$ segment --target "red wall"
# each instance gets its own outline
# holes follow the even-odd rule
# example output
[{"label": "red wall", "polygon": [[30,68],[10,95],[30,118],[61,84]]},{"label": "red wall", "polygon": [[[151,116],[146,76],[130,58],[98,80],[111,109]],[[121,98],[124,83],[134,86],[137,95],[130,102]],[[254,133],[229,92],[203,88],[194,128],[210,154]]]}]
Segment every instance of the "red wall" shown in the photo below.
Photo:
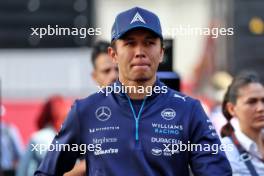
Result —
[{"label": "red wall", "polygon": [[[43,103],[44,102],[39,100],[29,101],[15,101],[5,100],[4,99],[3,104],[5,108],[5,114],[3,115],[1,120],[5,122],[10,123],[17,127],[20,133],[22,138],[22,143],[27,144],[30,137],[33,132],[37,130],[36,123],[36,121],[40,112]],[[71,102],[69,99],[69,104],[71,104]]]}]

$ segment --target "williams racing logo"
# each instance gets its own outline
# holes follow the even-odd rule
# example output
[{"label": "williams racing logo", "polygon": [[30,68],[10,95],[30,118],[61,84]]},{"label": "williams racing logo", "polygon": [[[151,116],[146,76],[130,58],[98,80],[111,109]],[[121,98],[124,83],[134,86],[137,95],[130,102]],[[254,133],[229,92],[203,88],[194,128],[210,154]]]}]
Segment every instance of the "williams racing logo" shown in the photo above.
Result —
[{"label": "williams racing logo", "polygon": [[167,109],[164,109],[161,113],[162,118],[166,120],[171,120],[175,118],[176,114],[176,113],[173,109],[169,108],[165,108]]},{"label": "williams racing logo", "polygon": [[183,132],[183,127],[182,125],[172,124],[166,124],[152,123],[152,127],[154,131],[154,133],[158,134],[171,135],[179,135],[182,130]]}]

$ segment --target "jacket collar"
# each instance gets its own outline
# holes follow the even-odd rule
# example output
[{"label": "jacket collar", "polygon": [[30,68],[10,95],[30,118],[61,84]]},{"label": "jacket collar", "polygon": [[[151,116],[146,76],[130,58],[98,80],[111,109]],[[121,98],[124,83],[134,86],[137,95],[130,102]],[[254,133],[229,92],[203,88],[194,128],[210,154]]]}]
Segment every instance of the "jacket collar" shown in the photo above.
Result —
[{"label": "jacket collar", "polygon": [[[162,90],[162,86],[165,86],[164,82],[163,84],[156,76],[156,80],[153,86],[152,87],[151,93],[152,94],[148,95],[147,100],[148,101],[153,99],[159,95],[160,94],[159,92],[155,92],[154,89],[154,87],[159,87],[159,90]],[[126,93],[125,91],[120,91],[121,92],[115,93],[113,92],[117,98],[121,100],[121,101],[125,101],[123,100],[127,101]],[[125,88],[119,80],[118,80],[112,84],[113,89],[115,87],[119,87],[120,89],[121,90],[122,90],[122,88],[123,86],[123,90],[126,90],[125,89]]]},{"label": "jacket collar", "polygon": [[241,145],[245,148],[245,150],[251,153],[253,153],[257,155],[261,155],[260,154],[257,144],[250,138],[244,133],[242,132],[240,127],[239,124],[233,128],[235,128],[235,134],[237,138],[237,139]]}]

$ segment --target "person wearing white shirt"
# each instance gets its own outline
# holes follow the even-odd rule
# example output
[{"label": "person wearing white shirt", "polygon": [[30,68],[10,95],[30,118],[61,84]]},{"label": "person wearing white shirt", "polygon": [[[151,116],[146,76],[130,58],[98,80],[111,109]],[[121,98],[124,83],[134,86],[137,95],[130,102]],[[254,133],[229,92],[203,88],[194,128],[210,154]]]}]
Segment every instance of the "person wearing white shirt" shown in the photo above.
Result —
[{"label": "person wearing white shirt", "polygon": [[[264,175],[264,87],[260,80],[256,74],[252,72],[244,72],[234,78],[225,95],[224,100],[222,106],[223,112],[228,122],[222,129],[221,134],[222,138],[222,143],[228,145],[232,145],[232,150],[226,150],[226,154],[228,158],[232,168],[233,176],[260,176]],[[238,120],[238,125],[233,125],[230,121],[235,118]]]}]

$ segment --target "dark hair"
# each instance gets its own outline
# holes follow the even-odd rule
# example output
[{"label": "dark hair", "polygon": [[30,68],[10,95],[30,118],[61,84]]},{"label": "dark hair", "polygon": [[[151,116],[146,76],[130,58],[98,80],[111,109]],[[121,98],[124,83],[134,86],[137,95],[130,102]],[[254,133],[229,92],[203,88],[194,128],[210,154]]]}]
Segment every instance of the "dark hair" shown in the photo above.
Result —
[{"label": "dark hair", "polygon": [[100,54],[107,54],[108,52],[108,48],[110,45],[110,43],[105,41],[100,41],[96,43],[93,47],[92,55],[91,59],[94,69],[95,67],[95,62],[97,58]]},{"label": "dark hair", "polygon": [[230,122],[231,118],[232,120],[232,115],[228,112],[227,105],[228,102],[230,102],[234,104],[236,103],[238,97],[239,89],[249,84],[254,83],[260,83],[262,84],[259,77],[258,77],[257,73],[250,71],[245,71],[243,72],[242,72],[235,77],[232,82],[229,86],[226,93],[225,92],[224,99],[222,105],[222,110],[223,114],[227,120],[228,121],[227,124],[222,127],[221,131],[221,135],[222,137],[229,136],[234,132],[234,129]]},{"label": "dark hair", "polygon": [[38,129],[42,129],[43,128],[47,125],[49,124],[53,126],[55,121],[57,117],[54,117],[53,111],[54,105],[54,103],[60,101],[64,101],[64,98],[58,95],[56,95],[51,97],[50,97],[43,106],[40,113],[38,118],[37,119],[37,125]]}]

